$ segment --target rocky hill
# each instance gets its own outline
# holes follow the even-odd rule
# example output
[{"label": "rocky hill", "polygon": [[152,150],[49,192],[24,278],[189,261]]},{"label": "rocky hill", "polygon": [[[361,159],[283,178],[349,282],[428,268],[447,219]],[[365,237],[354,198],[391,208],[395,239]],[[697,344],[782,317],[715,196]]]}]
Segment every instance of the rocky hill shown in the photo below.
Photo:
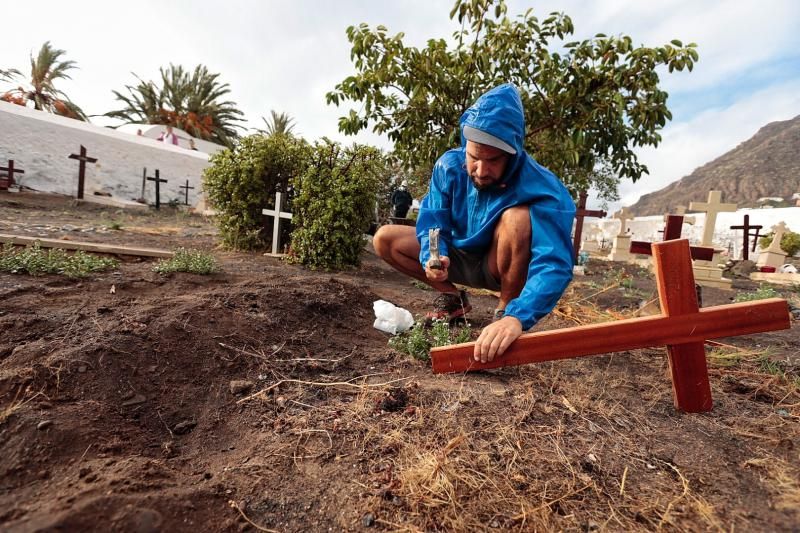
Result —
[{"label": "rocky hill", "polygon": [[661,214],[678,205],[688,206],[690,201],[705,201],[710,190],[722,190],[722,200],[727,203],[737,203],[740,208],[758,206],[760,197],[781,197],[784,201],[782,206],[795,205],[792,194],[800,192],[800,115],[790,120],[770,123],[760,129],[753,137],[714,160],[696,169],[689,175],[658,191],[644,195],[629,209],[638,216]]}]

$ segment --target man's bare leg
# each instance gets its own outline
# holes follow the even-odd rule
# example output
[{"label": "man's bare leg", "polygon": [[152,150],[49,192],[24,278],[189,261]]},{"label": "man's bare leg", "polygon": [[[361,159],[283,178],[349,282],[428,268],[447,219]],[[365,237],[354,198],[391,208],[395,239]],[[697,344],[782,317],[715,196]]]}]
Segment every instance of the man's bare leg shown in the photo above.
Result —
[{"label": "man's bare leg", "polygon": [[526,282],[531,255],[531,239],[532,234],[529,205],[522,205],[505,210],[495,228],[493,243],[489,253],[489,269],[491,274],[500,281],[501,288],[498,309],[504,310],[509,301],[519,296]]},{"label": "man's bare leg", "polygon": [[438,282],[429,279],[419,261],[420,246],[417,240],[414,227],[401,225],[384,225],[374,234],[373,245],[378,256],[398,271],[425,283],[440,292],[457,292],[456,287],[448,281]]}]

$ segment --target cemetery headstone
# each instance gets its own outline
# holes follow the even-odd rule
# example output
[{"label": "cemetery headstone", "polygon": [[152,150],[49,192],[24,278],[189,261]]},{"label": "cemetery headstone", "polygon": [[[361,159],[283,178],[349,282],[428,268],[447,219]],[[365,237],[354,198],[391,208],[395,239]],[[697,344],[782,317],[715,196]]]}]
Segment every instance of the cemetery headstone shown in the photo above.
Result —
[{"label": "cemetery headstone", "polygon": [[633,218],[627,208],[623,208],[612,217],[621,221],[620,232],[614,238],[611,251],[607,259],[613,261],[629,261],[635,258],[630,254],[630,247],[631,237],[626,233],[627,226],[627,222]]},{"label": "cemetery headstone", "polygon": [[78,189],[77,194],[78,199],[84,199],[85,172],[87,162],[92,163],[97,163],[97,158],[87,156],[87,149],[82,145],[80,145],[80,150],[79,154],[71,154],[67,157],[71,159],[75,159],[79,161]]},{"label": "cemetery headstone", "polygon": [[160,173],[159,169],[155,169],[155,177],[147,177],[146,180],[155,182],[155,207],[158,211],[160,208],[160,183],[167,183],[168,180],[160,178]]},{"label": "cemetery headstone", "polygon": [[0,172],[4,172],[6,173],[5,177],[0,175],[0,190],[6,190],[15,184],[14,173],[24,174],[24,170],[15,168],[15,161],[9,158],[7,167],[0,167]]},{"label": "cemetery headstone", "polygon": [[179,187],[180,189],[184,189],[185,195],[185,201],[184,205],[189,205],[188,198],[188,194],[190,189],[194,190],[194,187],[189,186],[189,181],[190,180],[186,179],[186,184],[184,185]]},{"label": "cemetery headstone", "polygon": [[771,228],[773,232],[773,237],[772,241],[767,249],[761,251],[755,265],[759,267],[773,267],[776,269],[780,267],[785,263],[787,255],[780,246],[781,241],[788,228],[784,222],[780,222]]},{"label": "cemetery headstone", "polygon": [[735,230],[743,230],[743,236],[742,259],[748,262],[749,258],[750,243],[751,230],[756,230],[755,239],[757,242],[759,230],[764,226],[760,225],[750,225],[749,220],[749,215],[745,214],[744,217],[744,223],[741,225],[730,226],[730,229]]},{"label": "cemetery headstone", "polygon": [[573,240],[573,257],[576,261],[577,259],[580,248],[583,223],[585,217],[597,217],[601,218],[606,216],[606,212],[602,210],[590,210],[586,209],[586,203],[588,196],[585,190],[579,194],[579,200],[575,215],[576,222]]},{"label": "cemetery headstone", "polygon": [[269,216],[273,218],[272,254],[278,256],[281,249],[279,245],[280,235],[280,219],[292,220],[292,214],[287,212],[282,212],[283,200],[282,192],[276,192],[275,207],[274,209],[262,209],[262,214]]}]

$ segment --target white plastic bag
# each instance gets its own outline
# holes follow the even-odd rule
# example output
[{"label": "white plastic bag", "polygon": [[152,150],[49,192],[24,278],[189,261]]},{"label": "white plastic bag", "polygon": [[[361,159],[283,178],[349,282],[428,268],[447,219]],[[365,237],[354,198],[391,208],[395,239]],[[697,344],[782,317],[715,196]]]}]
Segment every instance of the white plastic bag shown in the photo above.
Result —
[{"label": "white plastic bag", "polygon": [[391,303],[383,300],[378,300],[373,303],[373,306],[376,317],[373,327],[382,331],[392,334],[396,334],[407,330],[412,327],[414,322],[413,317],[410,312]]},{"label": "white plastic bag", "polygon": [[790,264],[785,264],[779,268],[778,271],[780,273],[790,273],[794,274],[798,272],[797,268],[794,265]]}]

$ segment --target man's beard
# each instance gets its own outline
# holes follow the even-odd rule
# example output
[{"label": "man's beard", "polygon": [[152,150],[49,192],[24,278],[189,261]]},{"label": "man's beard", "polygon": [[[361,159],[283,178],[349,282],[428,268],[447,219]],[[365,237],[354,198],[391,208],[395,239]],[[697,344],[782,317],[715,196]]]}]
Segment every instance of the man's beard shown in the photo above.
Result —
[{"label": "man's beard", "polygon": [[480,183],[474,176],[470,175],[470,179],[473,185],[477,190],[481,191],[489,189],[497,186],[501,182],[501,178],[491,180],[491,181]]}]

